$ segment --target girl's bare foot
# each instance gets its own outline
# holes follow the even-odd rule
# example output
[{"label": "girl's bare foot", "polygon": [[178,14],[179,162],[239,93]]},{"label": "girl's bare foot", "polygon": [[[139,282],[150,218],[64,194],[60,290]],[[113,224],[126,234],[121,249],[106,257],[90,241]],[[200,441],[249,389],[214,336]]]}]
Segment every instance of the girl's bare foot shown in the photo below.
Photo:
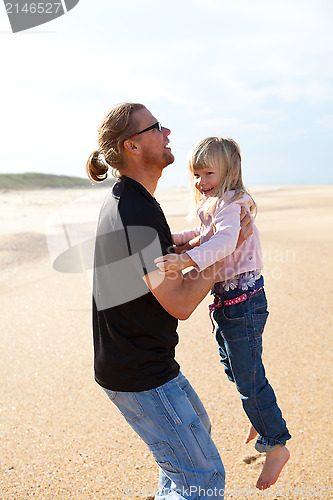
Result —
[{"label": "girl's bare foot", "polygon": [[268,488],[274,484],[277,480],[282,469],[290,457],[290,453],[286,447],[281,445],[278,445],[266,453],[266,458],[262,472],[259,477],[256,486],[259,490],[264,490]]},{"label": "girl's bare foot", "polygon": [[248,432],[248,434],[245,440],[245,444],[247,444],[252,440],[259,434],[257,432],[251,423]]}]

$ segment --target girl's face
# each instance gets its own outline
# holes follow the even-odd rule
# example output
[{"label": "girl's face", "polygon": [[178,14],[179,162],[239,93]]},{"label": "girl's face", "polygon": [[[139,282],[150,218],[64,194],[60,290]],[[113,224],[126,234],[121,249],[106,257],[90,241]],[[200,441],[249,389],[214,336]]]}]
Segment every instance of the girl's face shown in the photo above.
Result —
[{"label": "girl's face", "polygon": [[207,198],[214,195],[219,184],[220,180],[220,175],[217,169],[212,165],[208,168],[204,168],[193,172],[194,178],[194,184],[195,186],[203,196],[205,198]]}]

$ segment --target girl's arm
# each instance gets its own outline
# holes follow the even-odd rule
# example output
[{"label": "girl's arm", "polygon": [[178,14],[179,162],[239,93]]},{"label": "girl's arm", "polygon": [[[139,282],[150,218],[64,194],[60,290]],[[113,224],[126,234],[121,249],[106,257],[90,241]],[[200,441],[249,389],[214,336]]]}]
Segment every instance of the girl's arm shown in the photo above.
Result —
[{"label": "girl's arm", "polygon": [[[198,272],[195,268],[183,275],[181,272],[175,272],[165,276],[161,283],[160,270],[153,271],[145,276],[144,279],[151,291],[162,306],[166,310],[173,316],[181,320],[187,319],[201,301],[207,294],[216,280],[219,272],[222,266],[220,261],[214,265],[209,267],[203,272]],[[241,225],[242,227],[238,244],[239,246],[252,232],[253,220],[248,213],[242,220]]]},{"label": "girl's arm", "polygon": [[241,205],[238,200],[222,207],[218,207],[212,219],[212,223],[215,227],[215,232],[208,241],[201,244],[200,247],[194,248],[188,251],[188,255],[196,264],[197,269],[201,271],[214,263],[222,260],[235,251],[237,245],[241,227],[240,221],[241,219]]},{"label": "girl's arm", "polygon": [[195,247],[200,245],[200,235],[196,236],[186,243],[185,243],[182,245],[174,246],[174,250],[176,254],[181,254],[186,252],[190,250]]},{"label": "girl's arm", "polygon": [[[241,206],[237,201],[218,209],[214,215],[213,220],[216,230],[215,234],[207,241],[203,243],[198,247],[193,247],[184,254],[178,255],[171,254],[158,258],[155,262],[158,268],[166,273],[184,269],[190,266],[195,266],[200,272],[215,263],[222,260],[233,252],[244,241],[239,239],[241,225]],[[242,210],[242,217],[244,213]]]},{"label": "girl's arm", "polygon": [[196,264],[197,269],[201,271],[212,265],[214,263],[224,259],[235,251],[241,227],[240,225],[241,205],[236,201],[227,205],[223,205],[222,208],[217,208],[212,221],[215,227],[215,233],[209,240],[204,242],[200,247],[194,248],[188,251],[188,255]]},{"label": "girl's arm", "polygon": [[198,236],[200,232],[199,228],[192,228],[194,229],[183,230],[185,231],[174,233],[172,233],[172,240],[175,246],[181,246],[187,243],[191,240]]}]

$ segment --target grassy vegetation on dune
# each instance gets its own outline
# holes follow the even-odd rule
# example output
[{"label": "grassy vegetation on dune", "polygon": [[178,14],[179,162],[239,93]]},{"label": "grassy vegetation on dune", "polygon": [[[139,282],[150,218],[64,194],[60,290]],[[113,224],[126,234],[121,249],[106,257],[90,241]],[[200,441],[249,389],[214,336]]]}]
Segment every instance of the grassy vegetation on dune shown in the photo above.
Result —
[{"label": "grassy vegetation on dune", "polygon": [[[89,188],[93,184],[87,179],[61,175],[55,175],[36,173],[25,173],[23,174],[0,174],[0,189],[21,190],[51,188]],[[100,183],[103,187],[107,187],[112,181],[105,181],[107,182]]]}]

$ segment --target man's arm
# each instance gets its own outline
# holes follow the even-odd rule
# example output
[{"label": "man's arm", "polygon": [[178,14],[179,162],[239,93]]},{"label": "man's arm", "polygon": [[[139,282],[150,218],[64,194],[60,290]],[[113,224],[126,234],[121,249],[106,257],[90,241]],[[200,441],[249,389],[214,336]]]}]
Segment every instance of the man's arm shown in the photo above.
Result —
[{"label": "man's arm", "polygon": [[163,279],[161,283],[161,273],[158,269],[148,274],[143,278],[151,291],[162,306],[167,312],[178,319],[183,320],[187,319],[207,294],[215,282],[219,270],[222,266],[222,262],[219,262],[201,272],[194,269],[183,275],[181,271],[177,271],[163,275]]},{"label": "man's arm", "polygon": [[[215,282],[219,271],[223,265],[223,261],[220,261],[200,272],[194,269],[183,275],[181,271],[176,271],[164,276],[161,283],[161,274],[159,270],[153,271],[148,274],[143,278],[151,291],[167,312],[178,319],[183,320],[188,318],[207,294]],[[253,220],[247,212],[241,221],[241,230],[237,245],[238,247],[252,232]]]}]

